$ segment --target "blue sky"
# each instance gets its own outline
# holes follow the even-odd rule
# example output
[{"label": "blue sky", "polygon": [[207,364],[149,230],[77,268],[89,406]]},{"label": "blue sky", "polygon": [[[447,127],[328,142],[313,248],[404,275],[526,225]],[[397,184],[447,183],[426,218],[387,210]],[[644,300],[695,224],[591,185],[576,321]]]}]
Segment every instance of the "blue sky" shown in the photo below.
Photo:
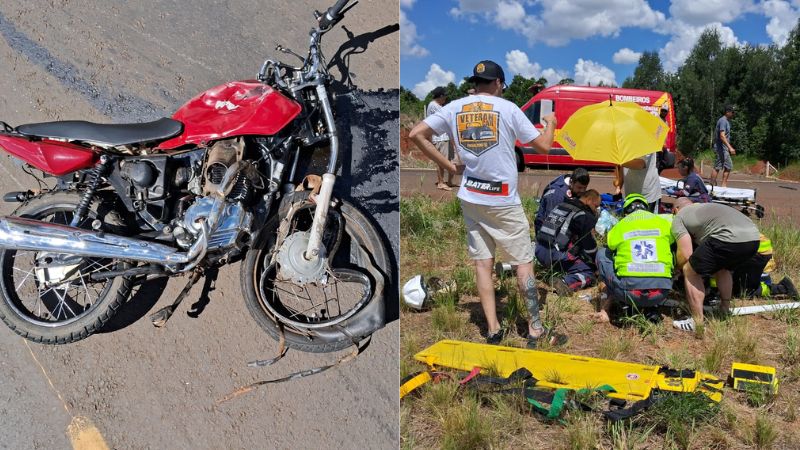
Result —
[{"label": "blue sky", "polygon": [[783,44],[800,16],[800,0],[509,0],[401,0],[401,85],[422,97],[434,87],[452,81],[459,83],[464,76],[470,75],[473,65],[481,59],[491,59],[502,65],[509,80],[518,73],[528,77],[546,77],[552,84],[565,77],[574,78],[578,84],[605,82],[620,85],[633,72],[642,51],[658,51],[665,69],[673,71],[682,64],[704,29],[712,26],[718,30],[725,46],[742,45]]}]

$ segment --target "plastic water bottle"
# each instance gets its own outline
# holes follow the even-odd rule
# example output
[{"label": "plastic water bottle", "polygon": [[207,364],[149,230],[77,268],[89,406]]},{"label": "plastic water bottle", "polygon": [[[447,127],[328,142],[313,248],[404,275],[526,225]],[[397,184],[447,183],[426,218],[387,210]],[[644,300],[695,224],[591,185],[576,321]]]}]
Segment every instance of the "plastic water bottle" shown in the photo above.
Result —
[{"label": "plastic water bottle", "polygon": [[618,223],[618,219],[611,214],[605,209],[602,209],[599,217],[595,227],[596,232],[601,236],[604,236],[608,231],[611,228],[617,223]]}]

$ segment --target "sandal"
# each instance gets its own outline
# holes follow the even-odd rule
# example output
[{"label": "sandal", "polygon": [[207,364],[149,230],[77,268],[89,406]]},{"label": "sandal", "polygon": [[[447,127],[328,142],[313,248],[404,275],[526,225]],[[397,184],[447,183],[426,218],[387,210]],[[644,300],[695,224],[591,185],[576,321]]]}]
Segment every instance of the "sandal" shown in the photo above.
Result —
[{"label": "sandal", "polygon": [[546,339],[548,343],[552,346],[563,346],[569,340],[567,335],[556,332],[550,328],[544,327],[544,332],[540,335],[538,337],[528,336],[527,341],[526,348],[531,349],[536,349],[540,340]]}]

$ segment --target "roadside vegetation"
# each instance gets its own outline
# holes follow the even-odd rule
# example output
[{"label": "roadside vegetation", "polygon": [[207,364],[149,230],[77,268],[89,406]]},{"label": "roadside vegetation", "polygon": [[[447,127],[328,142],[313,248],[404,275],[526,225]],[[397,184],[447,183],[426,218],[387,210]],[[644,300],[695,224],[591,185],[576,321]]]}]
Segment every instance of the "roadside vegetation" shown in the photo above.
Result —
[{"label": "roadside vegetation", "polygon": [[[775,366],[781,383],[776,397],[761,389],[738,393],[726,387],[722,403],[710,404],[701,397],[686,394],[673,397],[631,420],[610,424],[598,412],[570,410],[558,421],[547,421],[530,410],[522,396],[461,388],[457,382],[464,374],[450,373],[438,383],[429,383],[401,401],[401,448],[488,449],[554,449],[729,448],[798,448],[800,425],[797,418],[800,405],[800,310],[709,321],[702,339],[672,329],[669,317],[657,326],[633,316],[623,327],[594,323],[588,318],[594,307],[579,294],[596,294],[594,288],[569,297],[558,297],[547,291],[544,271],[538,271],[540,297],[546,296],[542,319],[568,333],[570,340],[560,352],[683,369],[699,369],[726,379],[733,360]],[[439,278],[452,288],[434,296],[429,308],[420,312],[405,307],[401,308],[401,378],[426,368],[412,356],[443,338],[484,343],[485,325],[464,240],[464,228],[457,199],[438,203],[425,196],[401,198],[401,281],[417,274]],[[769,216],[760,227],[774,242],[777,269],[772,278],[776,281],[787,274],[797,281],[800,270],[800,226]],[[524,348],[525,340],[516,330],[524,330],[527,312],[519,298],[514,278],[496,279],[498,315],[505,326],[513,331],[503,344]],[[523,205],[531,218],[537,204],[529,200]]]}]

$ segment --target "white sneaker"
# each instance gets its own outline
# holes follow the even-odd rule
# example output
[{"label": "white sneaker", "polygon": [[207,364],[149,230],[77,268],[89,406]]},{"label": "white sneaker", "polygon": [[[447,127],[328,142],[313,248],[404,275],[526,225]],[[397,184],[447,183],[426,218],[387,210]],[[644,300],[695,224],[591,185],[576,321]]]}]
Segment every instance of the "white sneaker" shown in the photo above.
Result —
[{"label": "white sneaker", "polygon": [[693,332],[696,331],[695,323],[694,318],[690,317],[683,320],[673,320],[673,327],[680,330]]}]

